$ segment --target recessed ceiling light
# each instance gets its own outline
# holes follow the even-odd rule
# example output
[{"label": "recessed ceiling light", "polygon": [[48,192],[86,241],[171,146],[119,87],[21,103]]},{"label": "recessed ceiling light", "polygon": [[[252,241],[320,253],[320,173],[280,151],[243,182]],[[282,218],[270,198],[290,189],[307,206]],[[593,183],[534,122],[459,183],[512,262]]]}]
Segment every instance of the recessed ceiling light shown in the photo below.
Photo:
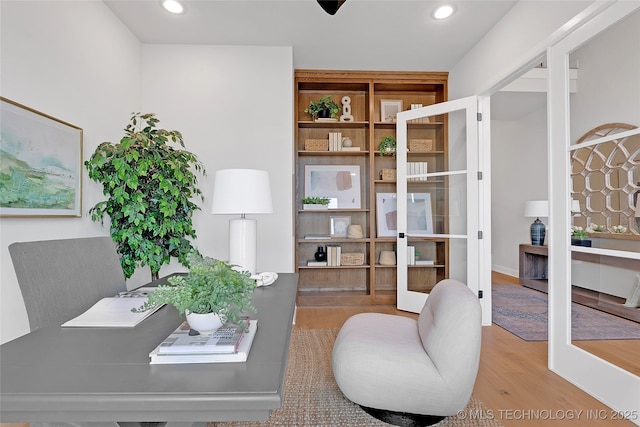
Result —
[{"label": "recessed ceiling light", "polygon": [[175,0],[163,0],[161,5],[165,8],[164,9],[171,13],[176,14],[180,14],[184,11],[184,7],[183,6],[179,1]]},{"label": "recessed ceiling light", "polygon": [[443,5],[439,7],[434,11],[433,16],[436,19],[445,19],[452,15],[455,9],[452,5]]}]

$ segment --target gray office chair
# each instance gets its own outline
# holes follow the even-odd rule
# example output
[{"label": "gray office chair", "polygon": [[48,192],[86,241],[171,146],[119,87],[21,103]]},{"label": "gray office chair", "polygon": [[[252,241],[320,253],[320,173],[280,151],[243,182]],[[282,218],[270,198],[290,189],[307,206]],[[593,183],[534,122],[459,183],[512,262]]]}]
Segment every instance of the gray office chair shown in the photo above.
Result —
[{"label": "gray office chair", "polygon": [[100,299],[126,290],[125,280],[115,245],[110,237],[90,237],[69,239],[13,243],[8,247],[24,301],[30,325],[32,331],[48,325],[60,325],[84,312]]}]

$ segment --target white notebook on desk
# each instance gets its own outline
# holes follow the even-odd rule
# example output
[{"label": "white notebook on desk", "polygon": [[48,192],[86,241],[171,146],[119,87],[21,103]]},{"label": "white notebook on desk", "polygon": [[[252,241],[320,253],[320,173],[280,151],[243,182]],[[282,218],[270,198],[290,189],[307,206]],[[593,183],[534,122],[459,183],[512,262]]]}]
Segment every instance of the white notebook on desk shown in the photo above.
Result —
[{"label": "white notebook on desk", "polygon": [[140,288],[133,291],[127,292],[123,292],[113,297],[107,297],[100,300],[85,312],[61,325],[64,327],[134,327],[148,317],[158,310],[161,306],[142,312],[136,312],[130,311],[134,308],[138,308],[146,302],[148,293],[155,288]]}]

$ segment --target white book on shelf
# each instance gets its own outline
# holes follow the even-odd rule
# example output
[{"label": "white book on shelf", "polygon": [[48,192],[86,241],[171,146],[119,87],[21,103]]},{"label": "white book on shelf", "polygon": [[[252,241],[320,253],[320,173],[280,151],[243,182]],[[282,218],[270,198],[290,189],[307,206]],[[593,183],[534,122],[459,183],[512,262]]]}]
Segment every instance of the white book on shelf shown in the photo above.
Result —
[{"label": "white book on shelf", "polygon": [[149,364],[177,364],[200,363],[219,363],[242,362],[246,362],[248,358],[256,333],[257,333],[258,321],[254,319],[250,320],[249,331],[245,334],[238,347],[237,352],[233,353],[204,353],[182,354],[163,354],[159,352],[159,346],[149,353],[151,359]]},{"label": "white book on shelf", "polygon": [[157,306],[151,309],[141,312],[133,312],[132,309],[136,309],[143,305],[148,299],[148,294],[156,288],[151,287],[143,287],[132,291],[122,292],[112,297],[104,297],[87,310],[78,316],[62,324],[63,327],[134,327],[158,310],[162,306]]}]

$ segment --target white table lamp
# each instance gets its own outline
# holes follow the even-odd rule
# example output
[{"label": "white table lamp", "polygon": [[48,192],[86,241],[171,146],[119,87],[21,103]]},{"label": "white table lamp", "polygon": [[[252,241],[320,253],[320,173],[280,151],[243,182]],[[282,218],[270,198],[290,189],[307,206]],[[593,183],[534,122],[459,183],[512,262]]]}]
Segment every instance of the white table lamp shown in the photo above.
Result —
[{"label": "white table lamp", "polygon": [[212,214],[238,214],[242,216],[237,219],[231,219],[229,223],[229,264],[241,266],[244,271],[249,271],[252,275],[256,274],[257,264],[257,220],[246,218],[246,214],[261,214],[273,212],[269,175],[266,171],[247,169],[226,169],[217,171],[215,175],[212,208]]},{"label": "white table lamp", "polygon": [[526,201],[525,207],[524,216],[536,218],[536,220],[531,224],[530,231],[532,245],[543,245],[546,233],[545,226],[539,219],[541,217],[548,217],[549,210],[548,205],[548,200],[542,201]]}]

